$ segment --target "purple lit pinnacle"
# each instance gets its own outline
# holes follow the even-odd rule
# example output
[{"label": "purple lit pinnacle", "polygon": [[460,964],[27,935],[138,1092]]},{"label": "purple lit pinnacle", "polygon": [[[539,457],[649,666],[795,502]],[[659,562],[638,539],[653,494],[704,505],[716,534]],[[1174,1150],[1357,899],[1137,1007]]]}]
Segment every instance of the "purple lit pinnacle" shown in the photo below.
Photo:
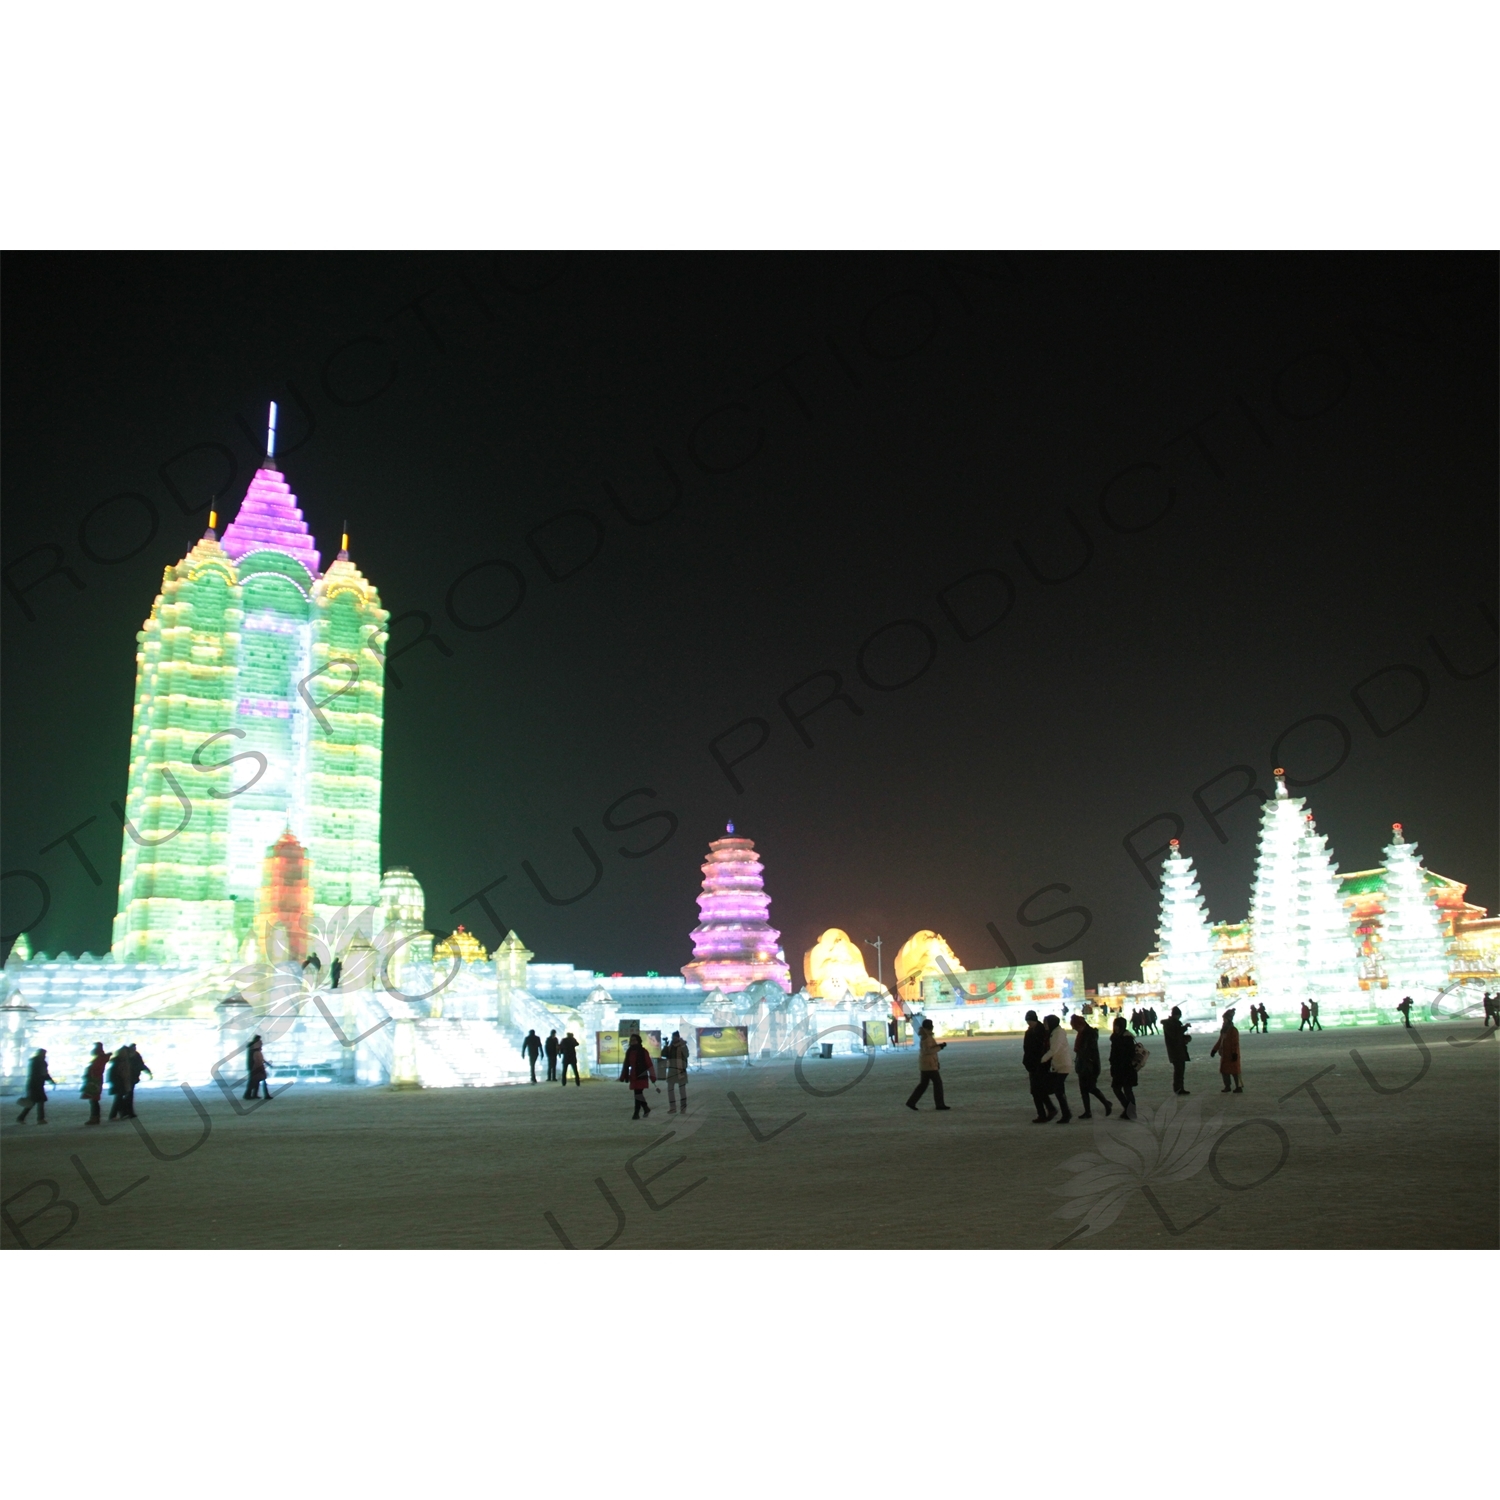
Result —
[{"label": "purple lit pinnacle", "polygon": [[224,532],[221,545],[226,555],[236,563],[249,552],[265,549],[280,551],[294,557],[315,579],[319,574],[320,557],[292,492],[277,470],[262,468],[255,473],[235,519]]},{"label": "purple lit pinnacle", "polygon": [[757,980],[770,979],[789,991],[789,970],[779,951],[780,933],[768,925],[769,896],[763,891],[763,867],[755,854],[753,840],[728,836],[711,842],[708,861],[703,866],[703,891],[697,899],[701,924],[692,932],[694,959],[682,971],[688,982],[728,993],[742,991]]}]

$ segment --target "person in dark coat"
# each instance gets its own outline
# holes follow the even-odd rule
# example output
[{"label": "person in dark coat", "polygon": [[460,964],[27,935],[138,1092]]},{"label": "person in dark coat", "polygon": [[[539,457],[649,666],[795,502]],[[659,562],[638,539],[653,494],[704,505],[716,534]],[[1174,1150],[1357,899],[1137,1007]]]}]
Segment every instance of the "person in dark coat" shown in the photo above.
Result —
[{"label": "person in dark coat", "polygon": [[1484,992],[1483,999],[1484,1016],[1482,1029],[1487,1029],[1493,1020],[1496,1027],[1500,1030],[1500,997],[1493,996],[1488,992]]},{"label": "person in dark coat", "polygon": [[536,1075],[537,1062],[542,1052],[542,1043],[533,1028],[523,1040],[521,1045],[523,1054],[529,1062],[530,1070],[530,1082],[535,1085],[538,1081]]},{"label": "person in dark coat", "polygon": [[1173,1090],[1176,1095],[1187,1095],[1191,1092],[1185,1088],[1185,1067],[1190,1061],[1188,1046],[1191,1039],[1188,1034],[1188,1028],[1181,1020],[1180,1008],[1174,1006],[1162,1028],[1167,1056],[1173,1067]]},{"label": "person in dark coat", "polygon": [[80,1096],[90,1102],[90,1116],[86,1124],[93,1126],[101,1125],[101,1103],[105,1074],[110,1059],[101,1042],[96,1042],[84,1075]]},{"label": "person in dark coat", "polygon": [[1311,1014],[1310,1007],[1307,1001],[1303,1001],[1300,1007],[1300,1017],[1299,1032],[1309,1027],[1311,1019]]},{"label": "person in dark coat", "polygon": [[627,1082],[634,1095],[635,1106],[632,1118],[640,1118],[643,1114],[649,1117],[650,1107],[644,1096],[646,1088],[656,1081],[655,1066],[638,1033],[632,1033],[622,1066],[620,1080]]},{"label": "person in dark coat", "polygon": [[[267,1069],[264,1058],[262,1037],[256,1033],[247,1046],[247,1084],[242,1097],[246,1100],[257,1099],[267,1078]],[[266,1095],[269,1099],[269,1089],[267,1084]]]},{"label": "person in dark coat", "polygon": [[1139,1079],[1135,1060],[1137,1040],[1130,1031],[1123,1017],[1117,1017],[1114,1022],[1110,1041],[1109,1062],[1112,1089],[1122,1108],[1122,1120],[1136,1120],[1134,1088]]},{"label": "person in dark coat", "polygon": [[45,1124],[46,1085],[55,1083],[48,1070],[46,1049],[39,1049],[30,1060],[27,1085],[17,1123],[23,1122],[32,1108],[37,1108],[37,1124]]},{"label": "person in dark coat", "polygon": [[575,1085],[581,1087],[577,1060],[578,1040],[569,1032],[565,1032],[559,1043],[559,1053],[561,1060],[561,1075],[560,1082],[564,1087],[570,1067],[574,1075]]},{"label": "person in dark coat", "polygon": [[1396,1006],[1397,1011],[1402,1014],[1404,1026],[1411,1029],[1411,1022],[1410,1015],[1413,1004],[1411,996],[1405,996]]},{"label": "person in dark coat", "polygon": [[131,1118],[135,1118],[134,1095],[142,1073],[154,1076],[133,1042],[127,1044],[130,1070],[130,1087],[127,1099],[127,1115]]},{"label": "person in dark coat", "polygon": [[107,1069],[108,1086],[113,1098],[109,1120],[128,1118],[130,1114],[130,1095],[133,1085],[129,1049],[123,1045],[114,1054]]},{"label": "person in dark coat", "polygon": [[556,1031],[552,1029],[544,1044],[544,1049],[547,1060],[547,1081],[552,1082],[557,1080],[557,1060],[559,1053],[559,1044]]},{"label": "person in dark coat", "polygon": [[[899,1023],[893,1015],[887,1022],[887,1031],[889,1038],[889,1043],[893,1048],[899,1044]],[[1488,1015],[1488,997],[1486,997],[1486,1015]]]},{"label": "person in dark coat", "polygon": [[1057,1115],[1048,1057],[1050,1043],[1048,1030],[1039,1020],[1033,1009],[1025,1014],[1028,1025],[1023,1038],[1023,1065],[1028,1073],[1030,1091],[1036,1111],[1033,1123],[1047,1123]]},{"label": "person in dark coat", "polygon": [[1315,999],[1310,999],[1309,1004],[1310,1020],[1311,1024],[1309,1029],[1322,1031],[1319,1002]]},{"label": "person in dark coat", "polygon": [[1081,1119],[1092,1118],[1090,1098],[1097,1098],[1104,1107],[1106,1118],[1111,1114],[1112,1106],[1097,1087],[1101,1066],[1097,1031],[1083,1016],[1075,1013],[1070,1023],[1075,1033],[1074,1048],[1074,1069],[1077,1079],[1082,1102]]},{"label": "person in dark coat", "polygon": [[1235,1093],[1243,1092],[1241,1081],[1241,1058],[1239,1032],[1234,1023],[1235,1009],[1230,1008],[1224,1012],[1220,1036],[1211,1050],[1211,1056],[1217,1055],[1220,1060],[1220,1070],[1223,1081],[1222,1092],[1231,1092],[1231,1081]]}]

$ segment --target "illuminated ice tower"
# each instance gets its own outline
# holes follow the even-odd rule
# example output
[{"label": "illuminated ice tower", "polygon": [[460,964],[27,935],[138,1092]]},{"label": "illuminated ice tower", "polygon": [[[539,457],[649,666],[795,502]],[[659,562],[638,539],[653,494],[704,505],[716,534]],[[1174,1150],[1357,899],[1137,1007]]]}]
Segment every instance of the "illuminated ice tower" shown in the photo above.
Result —
[{"label": "illuminated ice tower", "polygon": [[1401,823],[1394,824],[1392,842],[1385,849],[1384,911],[1382,916],[1380,953],[1389,989],[1409,994],[1420,1003],[1428,1004],[1448,982],[1450,963],[1441,918],[1414,843],[1405,841]]},{"label": "illuminated ice tower", "polygon": [[763,869],[750,839],[734,837],[734,824],[727,824],[727,836],[711,843],[707,862],[703,866],[703,890],[697,899],[701,923],[692,933],[694,960],[682,968],[688,983],[729,992],[742,991],[757,980],[771,980],[789,991],[789,970],[779,945],[780,933],[768,925],[769,897],[763,889]]},{"label": "illuminated ice tower", "polygon": [[1180,1006],[1187,1019],[1210,1016],[1218,991],[1217,956],[1207,912],[1191,857],[1182,856],[1177,839],[1172,839],[1169,856],[1162,864],[1162,902],[1158,933],[1162,984],[1165,1006]]},{"label": "illuminated ice tower", "polygon": [[346,534],[337,559],[321,572],[319,551],[274,460],[276,407],[272,404],[266,456],[221,544],[212,513],[207,532],[181,562],[166,569],[162,589],[138,638],[137,681],[119,896],[112,951],[124,961],[186,963],[228,961],[254,928],[265,855],[288,829],[308,853],[315,919],[343,905],[367,906],[378,901],[384,654],[387,616],[377,592],[349,559]]}]

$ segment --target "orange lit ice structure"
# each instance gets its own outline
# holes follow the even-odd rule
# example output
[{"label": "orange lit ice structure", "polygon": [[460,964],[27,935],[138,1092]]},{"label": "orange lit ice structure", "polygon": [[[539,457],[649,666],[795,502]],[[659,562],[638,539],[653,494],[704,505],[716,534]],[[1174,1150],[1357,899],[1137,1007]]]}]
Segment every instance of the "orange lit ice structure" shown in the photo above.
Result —
[{"label": "orange lit ice structure", "polygon": [[896,954],[894,964],[897,983],[897,995],[900,1000],[915,1003],[922,999],[922,979],[964,973],[964,967],[942,936],[930,930],[923,929],[912,935]]},{"label": "orange lit ice structure", "polygon": [[703,891],[697,899],[701,922],[692,934],[694,959],[681,970],[688,983],[731,993],[742,991],[758,980],[771,980],[789,991],[789,970],[779,946],[780,933],[768,925],[769,897],[763,889],[763,868],[750,839],[735,837],[732,822],[726,829],[727,836],[712,842],[703,868]]},{"label": "orange lit ice structure", "polygon": [[484,963],[488,958],[487,949],[460,923],[449,937],[437,943],[433,950],[434,961],[440,963],[451,960],[455,956],[466,963]]},{"label": "orange lit ice structure", "polygon": [[861,952],[846,933],[839,929],[829,929],[822,933],[814,947],[805,954],[803,962],[806,988],[810,996],[826,1000],[839,1000],[846,994],[861,996],[871,992],[880,993],[885,988],[867,973]]},{"label": "orange lit ice structure", "polygon": [[289,829],[281,835],[265,856],[257,916],[258,937],[261,951],[270,962],[279,962],[285,959],[301,962],[309,952],[312,921],[311,862],[304,848]]}]

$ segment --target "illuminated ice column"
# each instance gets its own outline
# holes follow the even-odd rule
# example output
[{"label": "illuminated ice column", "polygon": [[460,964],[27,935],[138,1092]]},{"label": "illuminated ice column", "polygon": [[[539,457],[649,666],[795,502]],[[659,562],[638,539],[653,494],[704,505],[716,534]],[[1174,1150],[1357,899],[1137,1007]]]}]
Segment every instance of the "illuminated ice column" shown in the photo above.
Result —
[{"label": "illuminated ice column", "polygon": [[1181,854],[1178,840],[1173,839],[1161,870],[1162,892],[1158,938],[1164,1007],[1179,1006],[1187,1018],[1208,1018],[1216,1003],[1218,987],[1218,963],[1209,918],[1191,858]]},{"label": "illuminated ice column", "polygon": [[1449,945],[1433,893],[1428,885],[1416,844],[1405,841],[1401,823],[1393,825],[1392,842],[1385,848],[1384,907],[1380,930],[1380,957],[1392,998],[1408,993],[1418,1003],[1429,1004],[1450,979]]},{"label": "illuminated ice column", "polygon": [[1259,1002],[1285,1011],[1301,993],[1305,959],[1305,935],[1301,927],[1301,848],[1304,835],[1303,799],[1289,797],[1282,769],[1276,769],[1276,794],[1263,803],[1260,835],[1249,910],[1250,933]]},{"label": "illuminated ice column", "polygon": [[789,991],[789,970],[779,946],[780,933],[767,923],[770,899],[763,889],[763,866],[757,858],[752,840],[735,837],[732,822],[726,829],[727,836],[711,843],[707,862],[702,867],[704,878],[702,892],[697,899],[701,922],[692,934],[694,959],[681,970],[689,983],[738,993],[757,980],[770,979]]},{"label": "illuminated ice column", "polygon": [[306,851],[288,829],[266,854],[257,917],[259,944],[267,962],[276,964],[286,961],[301,963],[309,952],[312,929],[312,875]]},{"label": "illuminated ice column", "polygon": [[381,899],[380,837],[384,693],[384,660],[388,614],[380,605],[378,593],[349,559],[345,547],[314,587],[309,682],[309,846],[315,869],[314,904],[318,916],[326,918],[338,907],[372,908],[372,918],[360,926],[374,928],[373,910]]},{"label": "illuminated ice column", "polygon": [[226,732],[233,730],[241,595],[235,567],[219,545],[213,525],[180,563],[165,569],[161,591],[137,639],[137,674],[129,771],[124,805],[120,886],[111,947],[121,961],[196,964],[234,958],[234,909],[227,883],[230,758],[238,746]]}]

